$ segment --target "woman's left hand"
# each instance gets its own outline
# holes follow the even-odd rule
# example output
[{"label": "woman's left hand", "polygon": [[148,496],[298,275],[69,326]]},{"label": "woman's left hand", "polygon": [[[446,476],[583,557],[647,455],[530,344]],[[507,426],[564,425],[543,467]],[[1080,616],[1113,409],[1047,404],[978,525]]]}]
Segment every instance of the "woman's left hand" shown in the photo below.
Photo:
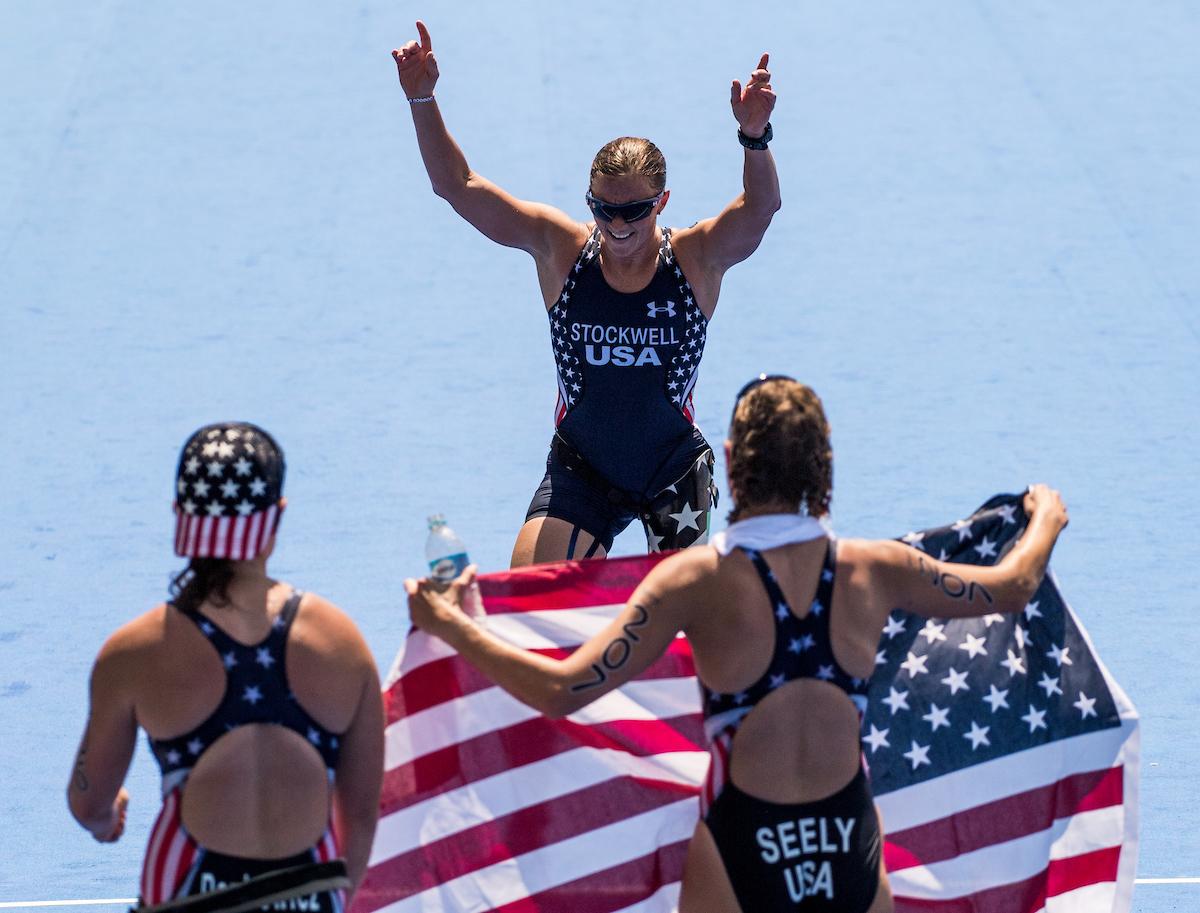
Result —
[{"label": "woman's left hand", "polygon": [[126,822],[126,812],[129,800],[129,793],[122,785],[112,804],[110,820],[102,827],[92,830],[93,837],[99,842],[104,843],[116,842],[123,834]]},{"label": "woman's left hand", "polygon": [[469,617],[463,612],[464,592],[475,580],[477,569],[475,565],[469,565],[448,587],[425,578],[418,580],[409,578],[404,581],[411,621],[417,628],[436,635],[446,626]]},{"label": "woman's left hand", "polygon": [[733,113],[743,134],[751,138],[757,138],[763,135],[775,102],[776,97],[770,82],[771,75],[767,68],[770,54],[764,53],[745,87],[737,80],[732,81],[731,94],[731,102]]}]

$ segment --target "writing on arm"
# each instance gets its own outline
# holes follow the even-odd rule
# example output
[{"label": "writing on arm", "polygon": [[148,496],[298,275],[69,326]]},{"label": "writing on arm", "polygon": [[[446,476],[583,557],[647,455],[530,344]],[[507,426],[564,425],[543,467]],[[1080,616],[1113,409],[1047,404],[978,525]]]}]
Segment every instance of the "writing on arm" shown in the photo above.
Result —
[{"label": "writing on arm", "polygon": [[127,797],[122,786],[136,743],[137,723],[132,700],[123,684],[132,677],[126,664],[119,635],[114,635],[101,651],[93,670],[90,691],[90,713],[73,764],[67,788],[68,807],[77,821],[101,840],[116,840],[123,828],[123,810]]},{"label": "writing on arm", "polygon": [[85,732],[79,749],[76,758],[76,762],[73,772],[71,784],[74,789],[80,792],[86,792],[89,788],[89,781],[86,770],[86,760],[88,748],[88,734]]},{"label": "writing on arm", "polygon": [[854,552],[870,556],[872,602],[883,611],[899,608],[928,617],[968,617],[994,613],[1012,613],[1022,609],[1040,581],[1040,574],[1032,573],[1021,541],[997,565],[981,566],[940,561],[908,545],[890,540],[857,543]]},{"label": "writing on arm", "polygon": [[991,607],[995,601],[988,589],[981,583],[975,580],[966,581],[956,574],[939,567],[931,558],[928,562],[924,555],[910,553],[906,556],[909,567],[913,569],[921,579],[927,580],[946,597],[957,600],[964,599],[968,603],[975,603],[977,595]]},{"label": "writing on arm", "polygon": [[609,642],[602,652],[598,661],[592,663],[589,668],[594,678],[570,685],[571,692],[581,692],[603,685],[609,680],[609,675],[623,668],[632,654],[633,645],[641,641],[635,630],[646,625],[650,618],[649,611],[641,604],[632,606],[635,611],[633,619],[621,625],[621,634]]}]

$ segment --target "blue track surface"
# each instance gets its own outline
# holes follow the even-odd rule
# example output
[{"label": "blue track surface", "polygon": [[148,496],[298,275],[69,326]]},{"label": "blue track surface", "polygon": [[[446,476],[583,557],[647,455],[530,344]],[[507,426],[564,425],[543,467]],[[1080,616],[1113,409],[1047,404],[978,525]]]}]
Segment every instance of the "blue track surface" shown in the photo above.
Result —
[{"label": "blue track surface", "polygon": [[[132,896],[158,783],[144,749],[134,763],[128,837],[115,847],[98,847],[67,818],[62,791],[85,713],[87,669],[106,633],[162,597],[169,572],[173,459],[187,434],[205,421],[246,417],[274,431],[290,458],[289,502],[275,573],[329,596],[356,615],[383,665],[406,629],[399,579],[420,569],[425,514],[443,510],[486,570],[503,567],[544,460],[554,394],[553,366],[531,261],[486,243],[429,192],[388,51],[411,34],[414,11],[430,24],[443,75],[437,91],[444,115],[476,169],[521,196],[553,203],[581,217],[588,162],[601,143],[621,133],[651,136],[666,152],[672,196],[664,221],[682,226],[715,212],[739,189],[740,161],[727,90],[769,49],[780,103],[773,119],[784,206],[757,255],[727,276],[697,394],[700,427],[717,441],[737,386],[757,370],[791,371],[822,393],[834,427],[837,468],[836,526],[843,535],[888,536],[955,518],[996,492],[1041,479],[1062,487],[1073,516],[1053,565],[1102,656],[1144,716],[1141,876],[1200,876],[1200,836],[1193,813],[1200,770],[1196,455],[1200,450],[1200,110],[1200,7],[1188,2],[1034,2],[664,3],[608,9],[539,1],[522,5],[281,2],[177,4],[46,2],[6,5],[0,35],[0,517],[0,821],[0,901]],[[1134,901],[1141,913],[1196,909],[1200,886],[1142,886]],[[640,535],[626,534],[615,551],[638,551]]]}]

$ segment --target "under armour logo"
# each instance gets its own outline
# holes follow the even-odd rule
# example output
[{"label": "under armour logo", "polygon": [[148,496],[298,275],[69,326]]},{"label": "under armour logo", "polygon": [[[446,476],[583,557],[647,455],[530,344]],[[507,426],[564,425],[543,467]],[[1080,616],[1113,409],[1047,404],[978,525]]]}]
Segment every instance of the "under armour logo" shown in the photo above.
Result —
[{"label": "under armour logo", "polygon": [[654,301],[647,303],[648,313],[648,317],[655,317],[662,313],[664,313],[671,317],[676,316],[675,307],[675,302],[668,301],[663,307],[658,307]]}]

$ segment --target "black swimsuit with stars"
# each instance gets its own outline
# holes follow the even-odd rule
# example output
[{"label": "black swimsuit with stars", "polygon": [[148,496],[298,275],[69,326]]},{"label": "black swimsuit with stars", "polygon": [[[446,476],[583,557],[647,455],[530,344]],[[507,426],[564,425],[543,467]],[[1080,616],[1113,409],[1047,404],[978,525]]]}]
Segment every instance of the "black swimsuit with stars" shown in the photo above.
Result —
[{"label": "black swimsuit with stars", "polygon": [[766,801],[741,790],[729,775],[735,733],[744,719],[765,696],[790,681],[807,678],[826,681],[842,690],[861,712],[865,708],[869,682],[847,674],[834,657],[830,632],[837,547],[831,538],[813,603],[803,618],[795,616],[764,557],[755,550],[743,549],[755,567],[772,604],[775,623],[775,647],[766,673],[745,691],[735,694],[717,693],[702,686],[706,734],[711,744],[712,762],[703,797],[706,808],[704,815],[741,908],[746,913],[784,913],[788,911],[819,913],[863,913],[870,907],[878,890],[882,835],[866,776],[861,766],[848,784],[829,797],[806,803],[785,804]]},{"label": "black swimsuit with stars", "polygon": [[601,270],[599,229],[595,229],[578,257],[554,307],[548,313],[558,378],[556,433],[613,486],[636,496],[650,497],[677,479],[707,446],[694,423],[692,396],[707,333],[707,322],[673,253],[670,229],[663,229],[657,268],[648,286],[636,293],[616,292],[606,281]]},{"label": "black swimsuit with stars", "polygon": [[195,623],[219,654],[225,667],[226,687],[221,703],[206,720],[187,733],[168,739],[149,739],[165,781],[190,770],[203,752],[229,730],[252,723],[265,723],[283,726],[300,734],[317,750],[329,770],[336,769],[340,746],[338,736],[326,729],[306,712],[293,695],[287,681],[285,655],[288,635],[303,594],[294,591],[275,620],[266,638],[258,644],[244,645],[235,640],[199,612],[181,611],[182,615]]},{"label": "black swimsuit with stars", "polygon": [[526,519],[548,516],[570,522],[574,527],[566,557],[573,558],[578,530],[585,530],[596,540],[584,558],[599,548],[610,551],[615,537],[636,517],[642,521],[650,551],[680,548],[707,540],[710,509],[716,504],[712,451],[694,423],[692,396],[706,339],[707,321],[673,252],[670,229],[663,229],[655,273],[646,287],[637,293],[618,292],[607,283],[600,264],[600,230],[595,228],[577,258],[554,306],[548,312],[558,385],[555,431],[544,477],[528,508]]},{"label": "black swimsuit with stars", "polygon": [[[219,890],[231,890],[244,900],[261,898],[281,892],[298,892],[293,900],[279,901],[290,909],[305,909],[315,913],[343,913],[344,898],[336,886],[345,879],[328,879],[344,871],[332,826],[312,848],[285,858],[265,859],[234,856],[202,846],[188,832],[182,817],[183,794],[189,774],[201,756],[227,732],[248,724],[271,724],[285,727],[301,735],[320,755],[332,783],[341,750],[340,736],[321,725],[298,702],[290,688],[286,670],[288,636],[304,595],[294,590],[264,639],[250,646],[236,641],[210,619],[196,611],[169,606],[195,624],[219,656],[225,672],[225,689],[218,707],[199,725],[177,737],[148,740],[162,771],[163,805],[151,834],[144,863],[141,894],[142,906],[154,906]],[[266,878],[248,886],[246,880]]]}]

